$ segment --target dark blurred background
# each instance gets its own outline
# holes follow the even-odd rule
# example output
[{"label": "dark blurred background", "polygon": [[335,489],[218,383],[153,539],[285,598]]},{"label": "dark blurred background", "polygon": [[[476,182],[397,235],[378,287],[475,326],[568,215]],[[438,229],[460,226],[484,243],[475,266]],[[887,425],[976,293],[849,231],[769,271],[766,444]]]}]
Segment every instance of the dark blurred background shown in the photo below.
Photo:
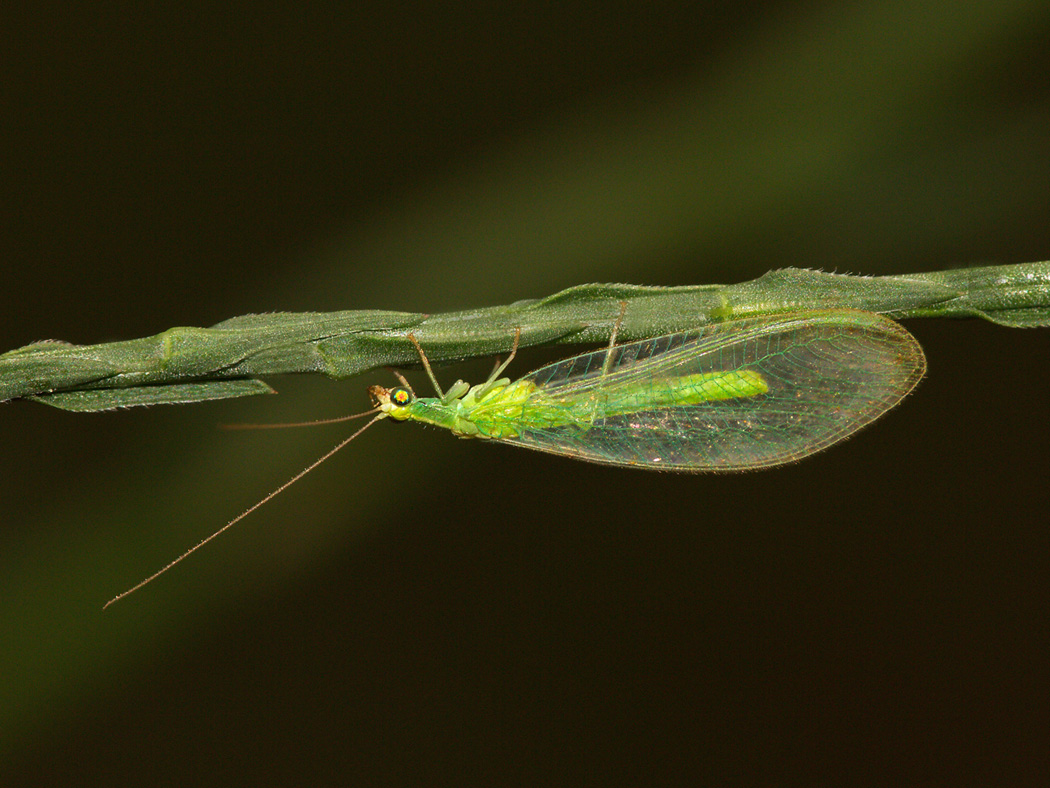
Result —
[{"label": "dark blurred background", "polygon": [[[225,434],[221,422],[300,420],[360,411],[379,372],[351,381],[274,378],[279,397],[79,416],[19,401],[0,409],[0,781],[5,785],[1045,785],[1050,748],[1050,552],[1047,463],[1050,331],[1015,331],[976,321],[909,321],[929,356],[929,377],[903,406],[854,440],[790,468],[733,476],[682,476],[620,471],[385,423],[174,572],[103,614],[100,606],[244,509],[348,434],[344,429]],[[0,351],[47,338],[94,344],[255,312],[376,308],[435,312],[543,296],[584,281],[680,284],[741,281],[789,265],[874,275],[1050,259],[1050,7],[1045,2],[903,3],[874,0],[856,3],[278,4],[5,4],[0,12],[0,261]],[[487,375],[485,362],[438,371],[444,380]],[[536,351],[514,365],[519,375],[551,357]]]}]

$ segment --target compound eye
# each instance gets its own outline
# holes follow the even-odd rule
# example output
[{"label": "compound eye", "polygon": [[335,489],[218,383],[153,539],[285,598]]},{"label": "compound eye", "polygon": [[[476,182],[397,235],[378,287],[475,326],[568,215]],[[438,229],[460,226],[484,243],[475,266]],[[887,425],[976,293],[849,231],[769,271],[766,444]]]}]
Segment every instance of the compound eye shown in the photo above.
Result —
[{"label": "compound eye", "polygon": [[398,407],[403,407],[408,405],[412,400],[412,394],[405,387],[398,387],[391,390],[390,395],[390,400],[392,404]]}]

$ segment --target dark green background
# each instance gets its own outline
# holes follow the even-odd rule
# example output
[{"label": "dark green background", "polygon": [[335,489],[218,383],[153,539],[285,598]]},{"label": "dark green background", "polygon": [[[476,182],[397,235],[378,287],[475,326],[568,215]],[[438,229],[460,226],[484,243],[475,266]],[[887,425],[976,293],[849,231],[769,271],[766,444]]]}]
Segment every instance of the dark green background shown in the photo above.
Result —
[{"label": "dark green background", "polygon": [[[608,469],[385,423],[172,574],[103,614],[101,604],[225,522],[337,442],[345,430],[234,434],[215,431],[218,422],[296,420],[362,410],[368,381],[275,379],[281,397],[84,416],[17,402],[0,409],[0,780],[9,785],[1042,785],[1050,749],[1050,497],[1047,457],[1050,332],[1009,330],[976,321],[910,321],[929,358],[929,377],[900,409],[851,442],[790,468],[735,476],[675,476]],[[90,344],[263,311],[386,308],[435,312],[541,296],[590,280],[670,284],[740,281],[787,264],[875,275],[1050,258],[1050,9],[1043,2],[869,3],[344,4],[324,5],[4,6],[1,19],[0,350],[49,337]],[[438,373],[483,377],[488,363]],[[551,357],[538,352],[515,365],[520,374]]]}]

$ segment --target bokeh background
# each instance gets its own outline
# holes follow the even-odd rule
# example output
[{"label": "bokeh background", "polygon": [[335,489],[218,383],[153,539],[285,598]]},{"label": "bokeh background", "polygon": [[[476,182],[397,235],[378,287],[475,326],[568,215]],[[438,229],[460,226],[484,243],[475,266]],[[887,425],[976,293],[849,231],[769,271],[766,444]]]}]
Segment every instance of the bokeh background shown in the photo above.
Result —
[{"label": "bokeh background", "polygon": [[[929,377],[903,406],[854,440],[791,468],[733,476],[681,476],[618,471],[385,423],[170,575],[103,614],[100,605],[224,523],[337,442],[345,429],[223,434],[219,422],[302,420],[362,410],[377,373],[352,381],[274,378],[280,397],[80,416],[21,402],[0,408],[0,781],[7,785],[1045,785],[1050,747],[1050,504],[1047,454],[1050,332],[1009,330],[977,321],[909,321],[929,356]],[[255,312],[376,308],[437,312],[543,296],[584,281],[680,284],[742,281],[786,265],[874,275],[1050,259],[1050,7],[1044,2],[652,2],[643,3],[485,4],[5,4],[1,10],[0,350],[47,338],[94,344]],[[483,361],[438,372],[478,380],[491,366]],[[551,357],[523,353],[519,374]]]}]

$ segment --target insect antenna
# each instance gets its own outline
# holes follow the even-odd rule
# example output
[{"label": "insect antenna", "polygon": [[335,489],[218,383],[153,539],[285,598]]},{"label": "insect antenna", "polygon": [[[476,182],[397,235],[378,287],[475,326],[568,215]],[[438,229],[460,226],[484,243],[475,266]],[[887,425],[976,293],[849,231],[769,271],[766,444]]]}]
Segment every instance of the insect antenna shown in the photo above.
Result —
[{"label": "insect antenna", "polygon": [[223,424],[219,425],[220,429],[231,431],[275,429],[319,426],[345,422],[379,412],[376,407],[367,411],[350,415],[326,419],[289,423],[245,423]]},{"label": "insect antenna", "polygon": [[[222,527],[190,548],[159,570],[132,587],[111,599],[103,606],[103,610],[151,582],[179,563],[297,482],[334,455],[379,420],[385,418],[387,414],[374,410],[348,417],[343,417],[322,422],[307,422],[308,425],[319,423],[332,423],[375,413],[377,414],[363,426],[297,474]],[[246,428],[252,426],[263,428],[297,426],[288,424],[276,425],[242,425]]]}]

